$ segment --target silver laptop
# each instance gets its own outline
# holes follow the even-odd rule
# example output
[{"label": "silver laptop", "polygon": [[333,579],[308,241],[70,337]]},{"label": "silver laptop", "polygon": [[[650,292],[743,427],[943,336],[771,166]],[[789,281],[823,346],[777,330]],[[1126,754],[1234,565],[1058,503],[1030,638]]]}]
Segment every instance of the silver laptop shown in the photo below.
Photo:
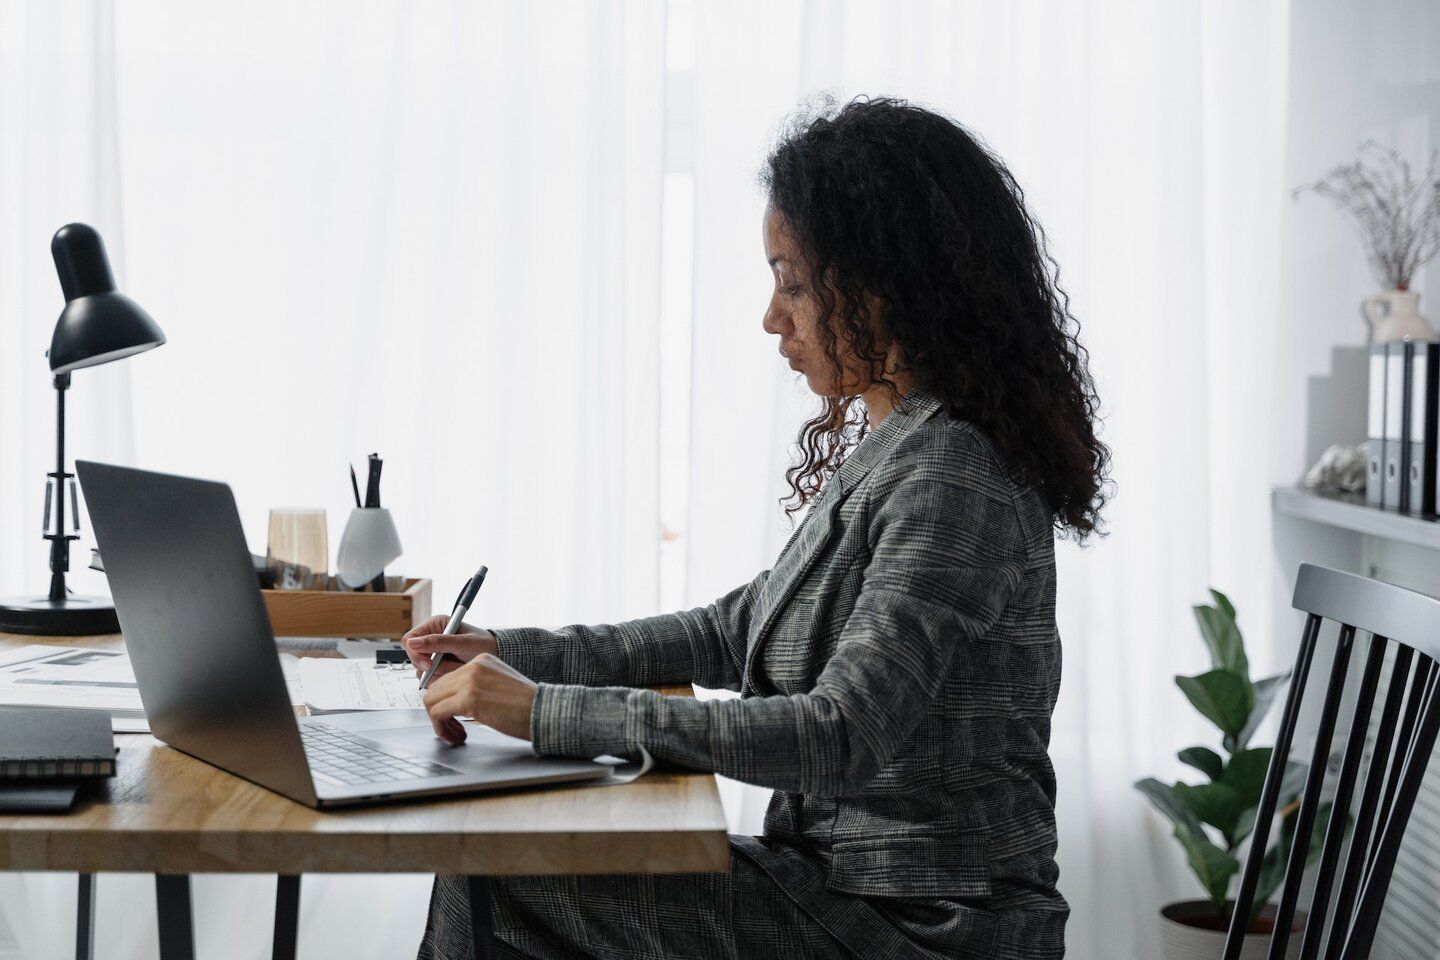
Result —
[{"label": "silver laptop", "polygon": [[466,744],[453,748],[437,737],[423,710],[386,710],[297,718],[289,698],[275,642],[231,490],[228,485],[78,460],[77,470],[152,734],[179,750],[302,803],[324,807],[604,777],[611,768],[596,762],[536,757],[527,742],[472,724]]}]

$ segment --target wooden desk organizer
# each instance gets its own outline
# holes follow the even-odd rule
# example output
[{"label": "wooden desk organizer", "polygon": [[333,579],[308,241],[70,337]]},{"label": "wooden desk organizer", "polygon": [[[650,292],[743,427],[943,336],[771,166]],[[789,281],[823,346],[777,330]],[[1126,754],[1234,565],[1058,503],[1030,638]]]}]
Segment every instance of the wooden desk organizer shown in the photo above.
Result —
[{"label": "wooden desk organizer", "polygon": [[431,613],[432,580],[387,578],[403,590],[382,593],[349,591],[344,589],[310,590],[261,590],[275,636],[342,637],[398,639],[413,626],[428,618]]}]

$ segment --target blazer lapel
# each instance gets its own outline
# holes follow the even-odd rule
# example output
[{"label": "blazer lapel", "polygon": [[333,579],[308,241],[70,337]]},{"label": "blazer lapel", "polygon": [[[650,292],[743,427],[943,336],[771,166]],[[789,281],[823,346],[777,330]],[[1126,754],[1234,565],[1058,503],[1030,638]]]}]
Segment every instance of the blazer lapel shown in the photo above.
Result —
[{"label": "blazer lapel", "polygon": [[838,508],[874,465],[907,436],[941,409],[938,399],[922,388],[916,387],[904,398],[910,412],[902,414],[898,408],[890,413],[881,424],[864,437],[842,464],[841,468],[827,483],[819,498],[812,503],[806,515],[781,552],[757,599],[758,626],[748,650],[745,674],[746,685],[753,674],[758,655],[773,626],[776,615],[784,608],[798,585],[811,568],[831,536]]}]

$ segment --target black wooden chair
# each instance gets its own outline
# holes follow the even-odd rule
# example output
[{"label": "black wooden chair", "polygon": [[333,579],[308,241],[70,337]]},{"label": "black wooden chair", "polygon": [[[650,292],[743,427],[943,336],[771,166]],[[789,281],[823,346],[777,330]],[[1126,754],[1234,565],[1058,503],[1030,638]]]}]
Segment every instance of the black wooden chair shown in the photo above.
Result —
[{"label": "black wooden chair", "polygon": [[[1300,566],[1292,606],[1308,614],[1255,823],[1253,837],[1222,959],[1237,960],[1252,903],[1276,809],[1277,799],[1322,621],[1339,623],[1338,641],[1299,811],[1268,954],[1269,960],[1285,957],[1335,728],[1356,633],[1371,635],[1318,864],[1300,949],[1300,960],[1361,960],[1369,955],[1401,842],[1440,728],[1440,667],[1440,600],[1389,584],[1309,564]],[[1374,711],[1379,711],[1373,745],[1363,779],[1359,777]],[[1377,701],[1384,660],[1391,645],[1395,650],[1389,682]],[[1341,859],[1347,830],[1346,811],[1352,811],[1349,846]]]}]

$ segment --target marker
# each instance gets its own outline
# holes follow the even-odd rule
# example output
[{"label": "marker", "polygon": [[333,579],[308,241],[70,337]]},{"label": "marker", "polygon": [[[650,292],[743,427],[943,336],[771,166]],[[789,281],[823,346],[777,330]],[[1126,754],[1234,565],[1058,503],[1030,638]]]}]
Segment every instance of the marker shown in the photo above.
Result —
[{"label": "marker", "polygon": [[[482,565],[463,587],[458,597],[451,616],[443,632],[444,635],[453,635],[460,625],[475,599],[488,571],[487,567]],[[419,689],[425,690],[437,671],[442,661],[451,654],[443,653],[433,658],[431,667],[420,680]]]}]

